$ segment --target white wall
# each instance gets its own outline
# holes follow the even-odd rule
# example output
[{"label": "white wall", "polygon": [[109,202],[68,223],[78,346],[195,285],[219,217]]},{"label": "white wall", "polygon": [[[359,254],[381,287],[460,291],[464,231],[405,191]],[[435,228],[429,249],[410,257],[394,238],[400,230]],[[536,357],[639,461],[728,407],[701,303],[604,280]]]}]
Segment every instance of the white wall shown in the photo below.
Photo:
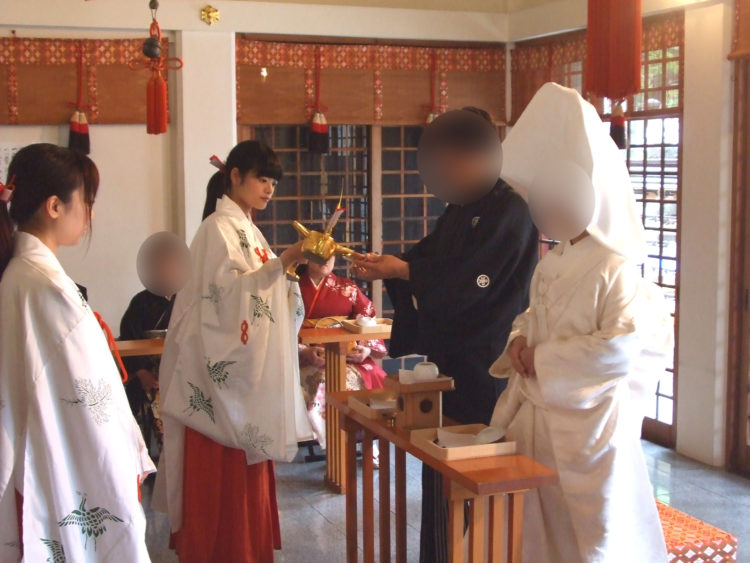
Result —
[{"label": "white wall", "polygon": [[[141,242],[151,233],[172,228],[169,213],[171,193],[174,189],[169,158],[169,136],[147,136],[143,125],[99,125],[91,128],[92,158],[100,170],[101,182],[94,210],[93,232],[89,244],[85,243],[77,247],[61,249],[59,255],[62,265],[75,281],[87,287],[92,307],[99,312],[117,335],[120,318],[131,296],[142,289],[135,273],[135,257]],[[22,143],[45,142],[67,145],[68,128],[55,126],[1,126],[0,137],[4,142]]]},{"label": "white wall", "polygon": [[[307,35],[440,40],[490,41],[506,41],[508,33],[508,16],[504,14],[450,11],[337,6],[266,2],[217,0],[210,3],[221,12],[221,20],[209,28],[199,19],[200,9],[208,3],[203,0],[161,0],[158,19],[164,30],[266,33],[292,35]],[[146,0],[98,0],[94,2],[49,0],[24,0],[16,2],[6,2],[0,13],[0,25],[21,26],[34,26],[48,28],[94,28],[120,30],[133,29],[146,29],[151,20]]]},{"label": "white wall", "polygon": [[177,103],[175,109],[176,154],[175,169],[178,175],[178,182],[184,189],[176,204],[180,212],[180,231],[185,234],[187,242],[191,241],[200,223],[205,197],[205,188],[210,177],[217,170],[208,162],[211,155],[215,154],[224,160],[237,140],[236,112],[235,34],[231,32],[184,31],[177,33],[177,54],[191,63],[175,74]]},{"label": "white wall", "polygon": [[732,147],[731,114],[732,103],[731,66],[726,57],[729,51],[734,10],[730,1],[685,10],[685,54],[681,214],[679,354],[677,397],[677,451],[716,466],[724,464],[727,357],[729,251],[731,188],[731,151]]},{"label": "white wall", "polygon": [[[587,18],[587,0],[555,0],[557,1],[510,13],[508,21],[508,41],[519,41],[525,39],[558,33],[564,31],[585,28]],[[642,9],[644,16],[652,15],[682,7],[705,4],[715,3],[717,0],[642,0]]]}]

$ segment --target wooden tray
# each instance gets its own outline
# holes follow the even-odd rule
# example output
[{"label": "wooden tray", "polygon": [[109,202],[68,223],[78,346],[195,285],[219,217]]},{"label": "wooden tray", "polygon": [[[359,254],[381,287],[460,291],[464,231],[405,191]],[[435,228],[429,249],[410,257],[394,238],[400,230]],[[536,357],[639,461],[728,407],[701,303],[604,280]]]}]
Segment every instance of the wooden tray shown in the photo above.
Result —
[{"label": "wooden tray", "polygon": [[[356,397],[354,396],[348,398],[348,406],[369,419],[376,420],[383,418],[393,417],[396,412],[396,397],[394,393],[389,391],[375,391],[367,396]],[[370,399],[372,398],[383,400],[393,399],[394,404],[392,408],[374,408],[370,406]]]},{"label": "wooden tray", "polygon": [[343,328],[351,332],[359,334],[390,332],[392,328],[393,319],[379,318],[376,321],[377,325],[364,327],[357,324],[356,320],[343,320],[341,323]]},{"label": "wooden tray", "polygon": [[435,379],[411,383],[401,383],[397,375],[389,375],[384,379],[384,384],[386,388],[390,389],[399,394],[406,393],[438,391],[450,391],[454,390],[455,386],[453,378],[442,375]]},{"label": "wooden tray", "polygon": [[[516,453],[516,442],[501,442],[477,445],[446,448],[436,444],[437,434],[437,428],[411,430],[410,436],[411,442],[417,447],[437,459],[447,461],[504,455],[511,455]],[[465,425],[448,427],[451,432],[463,432],[475,434],[488,426],[482,424]]]}]

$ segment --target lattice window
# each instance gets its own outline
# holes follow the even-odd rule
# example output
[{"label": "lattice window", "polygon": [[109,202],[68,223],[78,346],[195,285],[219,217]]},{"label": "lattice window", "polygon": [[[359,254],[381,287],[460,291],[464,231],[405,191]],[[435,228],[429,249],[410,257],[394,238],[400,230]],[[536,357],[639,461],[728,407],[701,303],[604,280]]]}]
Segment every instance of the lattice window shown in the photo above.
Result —
[{"label": "lattice window", "polygon": [[[679,167],[681,120],[680,116],[670,117],[630,118],[628,124],[630,145],[627,151],[627,160],[634,189],[646,232],[649,255],[641,268],[644,278],[659,284],[662,288],[669,302],[672,314],[676,315],[678,290],[677,279],[678,268],[679,182]],[[666,373],[660,377],[656,398],[647,416],[668,425],[672,425],[674,406],[674,358]]]},{"label": "lattice window", "polygon": [[[418,126],[383,126],[382,131],[382,197],[383,253],[399,255],[405,252],[432,231],[438,218],[444,211],[445,205],[426,190],[419,176],[417,165],[417,149],[422,127]],[[396,373],[399,368],[410,369],[416,362],[421,361],[423,357],[410,357],[402,359],[385,359],[383,365],[387,372]],[[392,317],[394,310],[387,293],[383,288],[383,316]]]},{"label": "lattice window", "polygon": [[[330,127],[331,147],[329,154],[323,155],[310,153],[305,147],[309,128],[305,125],[277,125],[273,126],[255,126],[250,129],[250,137],[265,142],[279,155],[284,174],[273,200],[266,210],[258,213],[255,221],[273,249],[278,254],[299,239],[290,222],[297,219],[310,229],[322,230],[328,217],[334,211],[343,190],[343,205],[346,210],[333,232],[334,239],[360,252],[369,251],[371,235],[370,216],[371,193],[370,174],[370,126],[336,125]],[[350,266],[340,259],[337,263],[337,273],[351,277]],[[368,292],[367,284],[359,284]]]}]

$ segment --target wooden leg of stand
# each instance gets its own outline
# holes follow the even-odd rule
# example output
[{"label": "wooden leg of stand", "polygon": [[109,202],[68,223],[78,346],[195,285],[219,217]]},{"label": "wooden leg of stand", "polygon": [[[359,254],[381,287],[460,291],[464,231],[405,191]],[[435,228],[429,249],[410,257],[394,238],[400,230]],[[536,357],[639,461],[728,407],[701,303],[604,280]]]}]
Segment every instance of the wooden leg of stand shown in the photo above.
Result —
[{"label": "wooden leg of stand", "polygon": [[356,436],[358,425],[350,421],[347,421],[346,444],[346,456],[349,462],[347,465],[350,486],[346,493],[346,541],[347,563],[357,563],[358,559],[358,522],[357,499],[356,449],[357,437]]},{"label": "wooden leg of stand", "polygon": [[381,563],[391,563],[391,540],[390,517],[390,442],[380,438],[379,443],[379,513],[379,533],[380,559]]},{"label": "wooden leg of stand", "polygon": [[396,525],[396,559],[397,563],[406,563],[406,462],[406,452],[395,446],[395,477]]},{"label": "wooden leg of stand", "polygon": [[460,563],[463,559],[464,514],[464,499],[449,499],[448,545],[448,557],[450,563]]},{"label": "wooden leg of stand", "polygon": [[[363,468],[362,472],[363,536],[364,563],[374,563],[374,489],[373,484],[374,480],[373,453],[373,435],[369,430],[364,430],[362,437],[362,464]],[[356,489],[353,485],[351,488]]]},{"label": "wooden leg of stand", "polygon": [[469,540],[469,561],[472,563],[483,563],[484,559],[485,531],[485,520],[486,512],[485,508],[486,496],[473,497],[470,503]]},{"label": "wooden leg of stand", "polygon": [[498,494],[489,497],[489,548],[488,561],[492,562],[503,563],[505,559],[505,555],[503,549],[503,541],[505,525],[504,511],[505,509],[504,495]]},{"label": "wooden leg of stand", "polygon": [[517,492],[508,494],[508,535],[507,544],[508,550],[507,563],[521,563],[522,559],[522,537],[524,492]]},{"label": "wooden leg of stand", "polygon": [[[326,481],[335,491],[344,494],[346,490],[346,462],[344,454],[344,436],[341,428],[340,415],[339,411],[326,405],[326,414],[327,463],[326,472]],[[346,343],[330,343],[325,345],[326,371],[326,394],[346,390]]]}]

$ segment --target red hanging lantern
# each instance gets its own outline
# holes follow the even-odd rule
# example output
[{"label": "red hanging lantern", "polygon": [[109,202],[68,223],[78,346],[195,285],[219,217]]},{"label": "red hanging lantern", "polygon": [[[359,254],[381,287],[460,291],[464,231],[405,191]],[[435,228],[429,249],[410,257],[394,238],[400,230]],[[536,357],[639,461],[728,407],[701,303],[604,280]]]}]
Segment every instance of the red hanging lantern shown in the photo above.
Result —
[{"label": "red hanging lantern", "polygon": [[622,103],[626,98],[639,92],[641,88],[642,14],[642,0],[588,0],[587,46],[584,85],[585,93],[610,98],[613,103],[611,130],[611,137],[621,149],[626,147],[625,128],[625,119],[622,109]]},{"label": "red hanging lantern", "polygon": [[183,62],[180,58],[172,57],[162,57],[162,36],[161,29],[155,17],[158,6],[158,0],[151,0],[149,5],[152,12],[152,21],[149,32],[149,37],[144,42],[142,50],[147,60],[134,60],[129,63],[129,67],[134,70],[142,68],[147,68],[151,70],[151,77],[147,85],[147,133],[156,135],[167,132],[168,114],[167,85],[163,75],[164,71],[169,69],[178,70],[183,67]]}]

